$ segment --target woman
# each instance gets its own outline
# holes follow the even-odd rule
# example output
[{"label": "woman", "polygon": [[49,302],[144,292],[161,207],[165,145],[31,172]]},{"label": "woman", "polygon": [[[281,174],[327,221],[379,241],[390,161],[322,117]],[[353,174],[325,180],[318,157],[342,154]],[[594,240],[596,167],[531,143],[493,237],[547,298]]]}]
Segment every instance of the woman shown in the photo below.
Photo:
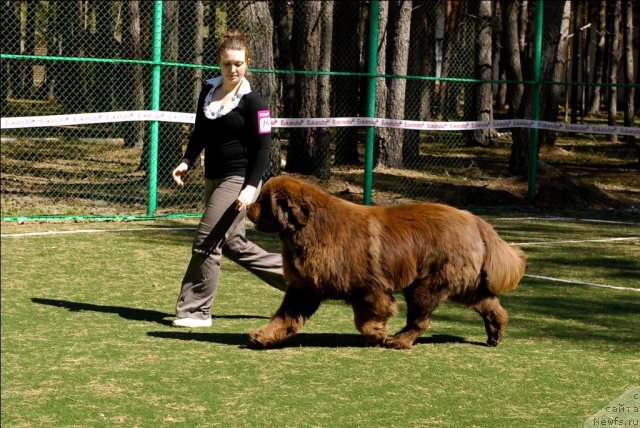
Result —
[{"label": "woman", "polygon": [[174,181],[180,186],[185,186],[182,178],[195,163],[204,149],[205,202],[206,207],[196,233],[192,248],[192,256],[185,274],[176,307],[177,318],[172,326],[194,328],[211,326],[211,306],[217,290],[222,254],[244,267],[272,286],[281,290],[286,290],[282,269],[282,258],[280,254],[269,253],[246,239],[244,221],[247,206],[256,199],[269,155],[271,143],[270,113],[266,102],[251,87],[245,76],[252,57],[247,42],[242,33],[232,32],[222,36],[218,45],[218,53],[221,76],[206,81],[199,96],[195,125],[182,160],[172,173]]}]

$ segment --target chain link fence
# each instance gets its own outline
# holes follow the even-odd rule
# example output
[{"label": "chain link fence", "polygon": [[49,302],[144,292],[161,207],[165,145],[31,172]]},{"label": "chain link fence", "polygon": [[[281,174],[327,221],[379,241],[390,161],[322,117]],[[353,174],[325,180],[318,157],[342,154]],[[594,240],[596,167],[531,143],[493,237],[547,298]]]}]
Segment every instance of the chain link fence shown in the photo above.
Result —
[{"label": "chain link fence", "polygon": [[[159,111],[193,114],[202,81],[217,75],[215,41],[229,29],[246,30],[254,52],[250,82],[272,105],[272,117],[289,118],[366,117],[370,1],[303,2],[299,1],[163,1],[161,16],[154,15],[157,1],[111,1],[2,0],[2,117],[30,119],[25,126],[2,130],[2,214],[3,218],[55,216],[145,217],[151,192],[157,200],[152,215],[195,215],[203,210],[203,181],[200,167],[189,174],[187,186],[179,189],[171,183],[170,172],[181,159],[192,125],[184,121],[161,121],[158,128],[157,159],[151,159],[150,121],[138,118],[126,121],[108,120],[114,112],[147,112],[154,101],[153,69],[160,66]],[[389,24],[379,26],[388,46],[378,45],[377,96],[376,117],[425,121],[477,120],[477,85],[489,84],[493,94],[505,89],[505,81],[478,82],[476,67],[480,18],[467,1],[380,2]],[[507,173],[480,173],[470,152],[470,131],[419,131],[376,128],[373,188],[380,201],[387,202],[433,198],[449,182],[463,186],[470,180],[488,181]],[[287,171],[334,181],[356,200],[365,174],[365,127],[273,128],[274,150],[265,178]],[[40,126],[39,117],[74,115],[77,120],[61,126]],[[316,92],[310,108],[303,103],[306,95],[297,91],[306,79]],[[399,154],[386,154],[384,142],[401,142]],[[101,123],[82,122],[82,115],[104,113]],[[494,45],[499,44],[500,22],[492,22]],[[406,42],[404,63],[398,65],[397,50]],[[161,40],[160,58],[154,58],[154,40]],[[149,182],[150,168],[157,168],[157,180]],[[489,143],[500,142],[500,134],[493,131]],[[490,79],[498,79],[497,69],[490,71]],[[505,141],[504,161],[508,158],[508,145]],[[400,82],[405,90],[393,87]]]}]

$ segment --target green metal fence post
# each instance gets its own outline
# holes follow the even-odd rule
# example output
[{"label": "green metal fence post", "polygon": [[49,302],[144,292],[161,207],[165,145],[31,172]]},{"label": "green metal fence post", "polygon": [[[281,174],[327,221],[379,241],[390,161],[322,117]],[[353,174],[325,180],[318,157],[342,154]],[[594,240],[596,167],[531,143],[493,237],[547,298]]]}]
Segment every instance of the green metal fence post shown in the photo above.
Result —
[{"label": "green metal fence post", "polygon": [[[366,113],[367,117],[372,118],[375,116],[376,89],[377,55],[379,16],[379,0],[372,0],[370,4],[369,13],[369,34],[368,57],[368,89],[367,100],[368,98]],[[363,185],[363,203],[367,205],[371,205],[372,193],[372,176],[373,162],[374,140],[374,127],[369,125],[366,129],[365,148],[364,182]]]},{"label": "green metal fence post", "polygon": [[[162,0],[156,0],[154,3],[153,48],[152,54],[153,60],[151,90],[151,104],[150,109],[153,111],[160,111],[160,105],[161,64],[162,20],[163,5]],[[153,216],[156,209],[157,201],[157,179],[158,157],[159,121],[151,121],[150,126],[150,132],[148,168],[148,185],[147,216]]]},{"label": "green metal fence post", "polygon": [[[536,4],[536,29],[534,49],[533,72],[532,97],[532,110],[531,117],[533,121],[539,121],[540,115],[540,100],[541,78],[541,62],[543,19],[543,0],[538,0]],[[529,202],[533,202],[536,195],[536,180],[539,130],[536,124],[530,131],[529,157],[528,172],[528,190],[527,197]]]}]

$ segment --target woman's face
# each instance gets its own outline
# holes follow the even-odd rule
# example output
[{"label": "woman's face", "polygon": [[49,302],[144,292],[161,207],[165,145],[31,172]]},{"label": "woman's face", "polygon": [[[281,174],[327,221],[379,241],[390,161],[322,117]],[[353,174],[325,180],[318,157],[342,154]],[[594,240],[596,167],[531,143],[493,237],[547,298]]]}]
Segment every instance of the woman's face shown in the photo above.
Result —
[{"label": "woman's face", "polygon": [[220,57],[220,65],[222,77],[224,82],[231,85],[237,84],[245,74],[248,66],[248,58],[245,57],[246,54],[245,50],[238,50],[228,49],[222,51]]}]

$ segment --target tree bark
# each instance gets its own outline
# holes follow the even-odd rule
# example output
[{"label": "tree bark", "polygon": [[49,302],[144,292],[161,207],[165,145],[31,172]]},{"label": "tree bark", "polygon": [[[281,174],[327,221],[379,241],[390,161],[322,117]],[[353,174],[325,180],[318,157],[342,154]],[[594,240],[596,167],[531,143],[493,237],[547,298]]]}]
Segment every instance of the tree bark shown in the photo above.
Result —
[{"label": "tree bark", "polygon": [[[573,2],[573,13],[567,11],[567,19],[569,20],[573,14],[573,35],[571,43],[572,48],[571,69],[571,80],[574,84],[585,80],[581,78],[580,72],[582,56],[582,42],[583,34],[581,29],[582,25],[582,18],[584,5],[583,1]],[[579,86],[573,85],[569,88],[571,103],[571,123],[576,125],[579,112],[583,117],[585,115],[581,111],[581,101],[579,97]],[[559,47],[559,57],[562,47]]]},{"label": "tree bark", "polygon": [[589,6],[593,8],[597,8],[594,14],[595,22],[595,39],[596,47],[593,67],[594,72],[592,83],[596,84],[591,89],[591,100],[587,115],[594,115],[600,113],[600,106],[602,102],[602,88],[603,78],[605,51],[606,33],[606,0],[601,0],[595,4],[590,2]]},{"label": "tree bark", "polygon": [[[332,46],[333,26],[333,12],[334,2],[323,2],[320,16],[322,29],[321,40],[322,44],[321,48],[320,67],[321,71],[331,71]],[[328,128],[321,127],[316,128],[318,144],[317,159],[315,163],[315,168],[314,175],[321,179],[326,179],[330,178],[331,172],[331,130]],[[318,82],[317,117],[323,118],[327,118],[331,116],[330,102],[331,90],[330,79],[329,75],[319,75]]]},{"label": "tree bark", "polygon": [[[273,16],[275,36],[274,39],[274,62],[278,69],[288,71],[294,70],[294,66],[292,61],[291,48],[292,23],[290,17],[290,12],[291,6],[284,1],[275,1],[273,7]],[[277,111],[288,118],[295,117],[293,110],[295,94],[295,75],[291,73],[277,75],[280,97],[282,101],[281,108]]]},{"label": "tree bark", "polygon": [[[0,65],[3,71],[2,73],[2,96],[0,112],[3,117],[7,112],[7,100],[15,96],[14,84],[17,80],[17,75],[18,65],[16,61],[10,61],[0,60]],[[9,0],[3,0],[1,11],[2,27],[6,34],[19,34],[21,22],[20,15],[20,4]],[[0,38],[0,43],[2,47],[2,52],[7,53],[16,54],[20,54],[20,40],[16,37],[10,37],[6,36]]]},{"label": "tree bark", "polygon": [[[634,42],[633,37],[634,32],[633,17],[633,1],[629,0],[623,0],[624,28],[624,39],[623,46],[624,58],[623,63],[625,84],[632,84],[636,83],[634,72],[634,55],[633,46]],[[635,112],[635,88],[632,86],[625,88],[624,97],[624,126],[633,127],[633,120]],[[634,136],[629,136],[624,139],[630,142],[635,142]]]},{"label": "tree bark", "polygon": [[[360,72],[364,70],[364,65],[362,61],[364,41],[366,34],[363,30],[367,15],[364,11],[365,6],[360,2],[343,2],[334,2],[334,30],[332,40],[332,47],[333,57],[341,60],[333,62],[332,71]],[[361,108],[360,96],[359,91],[363,78],[351,76],[335,76],[333,78],[332,103],[333,108],[332,116],[354,117],[359,115]],[[360,165],[358,149],[358,129],[354,127],[335,128],[335,156],[334,165]]]},{"label": "tree bark", "polygon": [[[123,31],[123,41],[124,49],[128,49],[127,57],[134,59],[142,59],[141,22],[140,0],[131,0],[128,4],[123,7],[124,22]],[[144,85],[142,65],[138,64],[130,65],[132,72],[130,77],[127,81],[130,89],[127,94],[122,93],[123,101],[121,103],[131,110],[145,110],[145,89]],[[127,147],[133,147],[140,148],[144,147],[145,137],[145,133],[147,124],[142,121],[124,123],[124,145]]]},{"label": "tree bark", "polygon": [[[323,46],[323,30],[328,27],[323,24],[323,1],[305,1],[294,4],[293,36],[294,50],[298,54],[293,58],[295,69],[300,70],[319,70],[321,66],[322,52],[323,47],[330,50],[330,46]],[[286,166],[287,171],[308,174],[323,175],[324,155],[317,128],[293,128],[290,133],[290,138]],[[307,118],[314,118],[319,116],[318,104],[319,95],[319,77],[315,75],[307,75],[297,74],[296,79],[296,96],[294,100],[294,111],[302,117]]]},{"label": "tree bark", "polygon": [[[159,128],[158,167],[158,182],[162,184],[168,184],[172,183],[171,172],[182,156],[181,123],[161,122]],[[163,9],[163,60],[170,62],[177,62],[179,53],[179,2],[164,2]],[[161,110],[172,111],[178,111],[178,67],[163,67],[162,74]]]},{"label": "tree bark", "polygon": [[[477,41],[477,51],[476,74],[478,79],[488,81],[492,79],[492,8],[491,1],[487,0],[480,0],[477,4],[478,8],[477,31],[478,36]],[[476,120],[481,121],[490,121],[493,117],[493,112],[492,108],[493,100],[491,83],[478,83],[476,86],[475,98],[476,104]],[[470,133],[472,145],[484,145],[491,144],[491,137],[489,128],[475,130]]]},{"label": "tree bark", "polygon": [[[452,54],[459,30],[459,24],[464,11],[468,3],[454,0],[446,0],[445,25],[441,74],[442,77],[450,77],[450,68],[452,64]],[[438,110],[441,114],[442,119],[448,120],[451,115],[457,111],[457,94],[451,95],[449,89],[450,83],[446,81],[440,81],[439,90],[439,101]]]},{"label": "tree bark", "polygon": [[[389,2],[379,2],[379,27],[377,45],[378,58],[376,70],[377,74],[386,74],[386,55],[387,51]],[[379,78],[376,87],[376,99],[375,118],[385,118],[387,113],[386,97],[387,99],[387,79],[383,78]],[[374,129],[374,166],[376,167],[381,165],[380,155],[382,146],[386,145],[389,140],[389,128],[379,128]]]},{"label": "tree bark", "polygon": [[[517,2],[510,0],[501,0],[503,27],[503,50],[505,57],[504,61],[507,81],[523,81],[521,61],[521,52],[519,40],[518,13]],[[509,117],[515,117],[520,108],[524,87],[523,83],[509,83],[507,87],[507,101],[509,108]]]},{"label": "tree bark", "polygon": [[[543,80],[548,80],[552,72],[558,45],[565,1],[563,0],[544,3],[543,18],[544,26],[541,74]],[[513,141],[508,170],[510,174],[517,176],[526,175],[529,166],[529,162],[537,162],[537,152],[536,159],[529,159],[530,130],[525,128],[517,128],[513,130]],[[525,89],[518,117],[523,118],[531,118],[531,103],[532,93],[531,88],[528,84]],[[540,107],[542,112],[546,107],[546,100],[541,97]],[[538,153],[540,146],[538,145]]]},{"label": "tree bark", "polygon": [[[435,16],[435,5],[429,1],[419,0],[414,0],[411,26],[413,35],[410,41],[410,50],[414,55],[415,60],[409,61],[408,68],[409,75],[422,76],[435,76]],[[431,116],[431,102],[435,87],[433,81],[427,80],[410,79],[407,83],[405,117],[409,120],[429,120]],[[408,168],[419,166],[420,158],[420,131],[405,130],[403,146],[403,165]]]},{"label": "tree bark", "polygon": [[[560,27],[560,33],[557,41],[557,45],[554,62],[552,66],[551,75],[549,79],[544,79],[554,82],[562,82],[566,80],[568,45],[568,40],[571,12],[571,2],[564,2],[564,7]],[[545,121],[554,122],[558,121],[558,116],[559,110],[558,105],[561,92],[564,88],[560,85],[545,85],[542,90],[541,115],[541,119]],[[545,130],[541,130],[540,134],[540,144],[548,146],[555,146],[556,132]],[[575,44],[575,38],[580,35],[574,34],[573,40]],[[572,61],[576,61],[575,57]]]},{"label": "tree bark", "polygon": [[[620,65],[621,47],[621,35],[620,30],[622,15],[622,0],[614,0],[612,6],[613,11],[612,22],[613,24],[611,37],[612,43],[611,42],[610,59],[609,82],[611,85],[609,90],[608,109],[608,125],[615,126],[617,122],[617,110],[618,92],[617,88]],[[613,134],[610,139],[613,143],[618,141],[617,134]]]},{"label": "tree bark", "polygon": [[[404,0],[399,3],[389,16],[389,28],[391,39],[390,49],[393,54],[390,58],[390,73],[394,75],[406,75],[408,63],[412,0]],[[386,144],[380,147],[380,166],[399,168],[403,166],[402,153],[403,129],[389,128],[389,139]],[[387,117],[391,119],[403,119],[406,93],[406,79],[394,78],[390,80],[387,98]]]}]

